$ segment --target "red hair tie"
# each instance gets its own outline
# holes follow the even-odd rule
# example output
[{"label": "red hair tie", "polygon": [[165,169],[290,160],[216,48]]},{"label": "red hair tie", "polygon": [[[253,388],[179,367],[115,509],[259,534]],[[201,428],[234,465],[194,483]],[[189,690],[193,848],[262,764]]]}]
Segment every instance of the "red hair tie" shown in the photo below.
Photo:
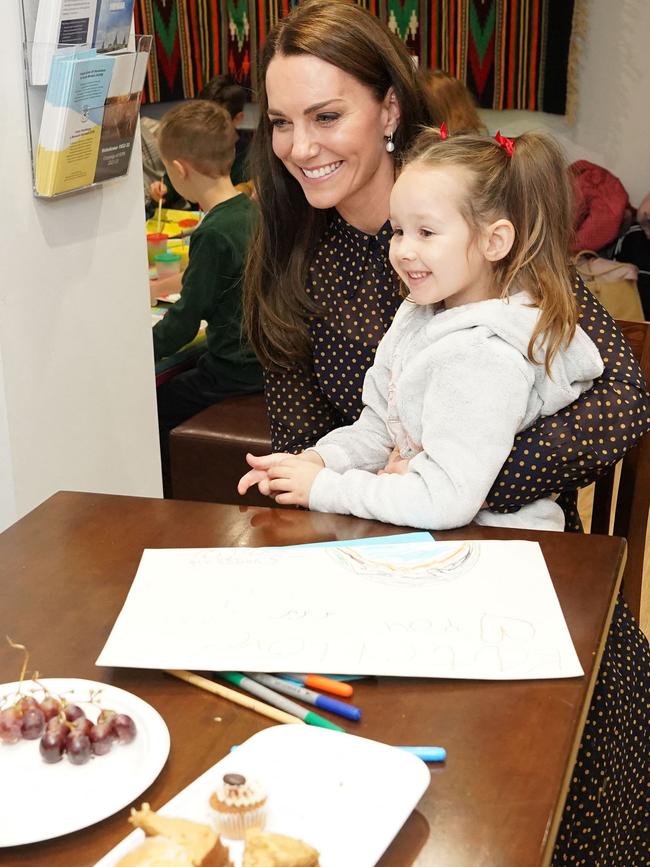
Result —
[{"label": "red hair tie", "polygon": [[506,153],[509,158],[511,158],[513,154],[515,147],[515,140],[504,136],[498,130],[494,137],[497,143]]},{"label": "red hair tie", "polygon": [[446,140],[449,136],[448,128],[444,120],[439,127],[439,135],[441,140]]}]

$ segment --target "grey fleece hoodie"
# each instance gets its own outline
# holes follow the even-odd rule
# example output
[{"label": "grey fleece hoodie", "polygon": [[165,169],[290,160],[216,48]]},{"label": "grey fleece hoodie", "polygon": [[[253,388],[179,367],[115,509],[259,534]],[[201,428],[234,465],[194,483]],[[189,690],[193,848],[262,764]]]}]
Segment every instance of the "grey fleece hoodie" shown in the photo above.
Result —
[{"label": "grey fleece hoodie", "polygon": [[[364,410],[355,424],[332,431],[314,446],[327,467],[316,476],[308,505],[314,510],[346,514],[431,530],[462,526],[472,521],[550,529],[563,529],[560,507],[548,500],[533,503],[512,516],[478,512],[512,448],[514,437],[541,415],[550,415],[572,403],[604,370],[597,348],[579,327],[569,346],[555,353],[549,378],[544,369],[545,348],[537,348],[535,365],[527,359],[528,344],[539,314],[526,294],[520,291],[506,300],[494,299],[444,310],[404,301],[378,348],[374,364],[365,377],[363,392]],[[410,458],[407,474],[376,474],[385,466],[395,444],[403,458]]]}]

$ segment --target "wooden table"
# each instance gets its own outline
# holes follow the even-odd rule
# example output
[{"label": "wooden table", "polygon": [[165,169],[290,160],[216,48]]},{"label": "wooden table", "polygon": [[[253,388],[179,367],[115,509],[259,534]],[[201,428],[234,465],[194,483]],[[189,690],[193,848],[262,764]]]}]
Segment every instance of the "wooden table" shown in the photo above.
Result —
[{"label": "wooden table", "polygon": [[[516,682],[447,681],[441,680],[361,681],[355,689],[355,702],[364,709],[363,721],[348,730],[391,744],[441,744],[449,750],[446,766],[431,766],[432,782],[426,794],[380,862],[383,867],[530,867],[548,864],[625,557],[625,541],[613,537],[510,531],[473,527],[435,535],[439,538],[526,538],[539,540],[585,674],[583,678]],[[171,752],[164,770],[137,802],[149,801],[156,809],[227,753],[228,749],[270,724],[268,720],[156,671],[96,668],[94,663],[119,612],[145,547],[260,546],[399,533],[398,528],[358,519],[291,510],[265,509],[76,493],[58,493],[0,536],[1,630],[31,649],[31,664],[45,676],[83,677],[114,684],[143,697],[163,715],[171,734]],[[2,865],[90,866],[126,834],[128,808],[100,823],[62,838],[0,851]],[[17,679],[17,653],[0,642],[0,683]]]}]

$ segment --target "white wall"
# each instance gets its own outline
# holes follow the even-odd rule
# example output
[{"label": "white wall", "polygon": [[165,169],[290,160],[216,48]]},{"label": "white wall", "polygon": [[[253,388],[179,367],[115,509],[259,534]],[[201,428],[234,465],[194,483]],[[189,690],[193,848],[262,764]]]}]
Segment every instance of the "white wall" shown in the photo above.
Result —
[{"label": "white wall", "polygon": [[619,177],[626,188],[635,207],[650,190],[650,0],[587,0],[587,28],[582,44],[576,120],[570,125],[564,117],[541,113],[518,111],[480,111],[490,132],[500,128],[504,134],[517,135],[532,129],[549,131],[561,141],[571,162],[582,157],[603,166]]},{"label": "white wall", "polygon": [[129,177],[87,192],[52,201],[33,198],[23,86],[23,69],[17,1],[3,4],[4,47],[0,55],[0,103],[3,107],[0,123],[0,274],[0,527],[5,527],[59,489],[68,489],[160,497],[161,491],[141,172],[136,148]]}]

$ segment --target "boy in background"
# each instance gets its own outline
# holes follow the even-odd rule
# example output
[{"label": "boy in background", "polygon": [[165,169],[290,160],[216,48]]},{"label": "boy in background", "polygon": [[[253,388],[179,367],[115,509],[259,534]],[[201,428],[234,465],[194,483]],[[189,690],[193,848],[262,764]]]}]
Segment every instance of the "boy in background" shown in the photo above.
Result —
[{"label": "boy in background", "polygon": [[241,333],[241,286],[244,263],[256,216],[256,205],[244,194],[236,191],[229,175],[234,161],[236,132],[228,112],[213,102],[193,100],[169,111],[163,118],[159,133],[159,149],[167,172],[175,188],[188,200],[197,201],[206,215],[191,236],[188,266],[183,275],[181,298],[153,328],[154,355],[156,361],[175,352],[195,337],[203,320],[207,321],[207,350],[199,359],[196,368],[183,372],[162,385],[157,389],[158,417],[165,497],[170,495],[169,458],[169,434],[172,429],[201,410],[229,396],[263,391],[262,368]]},{"label": "boy in background", "polygon": [[[239,127],[244,118],[244,108],[246,100],[246,90],[227,75],[218,75],[210,80],[196,97],[201,100],[208,100],[224,107],[229,113],[235,128]],[[149,186],[148,197],[156,205],[162,196],[165,208],[182,209],[189,205],[192,210],[193,201],[188,200],[174,187],[167,172],[161,180],[153,180]],[[230,175],[233,185],[247,181],[249,177],[246,162],[250,136],[245,137],[240,133],[236,133],[235,156]]]}]

